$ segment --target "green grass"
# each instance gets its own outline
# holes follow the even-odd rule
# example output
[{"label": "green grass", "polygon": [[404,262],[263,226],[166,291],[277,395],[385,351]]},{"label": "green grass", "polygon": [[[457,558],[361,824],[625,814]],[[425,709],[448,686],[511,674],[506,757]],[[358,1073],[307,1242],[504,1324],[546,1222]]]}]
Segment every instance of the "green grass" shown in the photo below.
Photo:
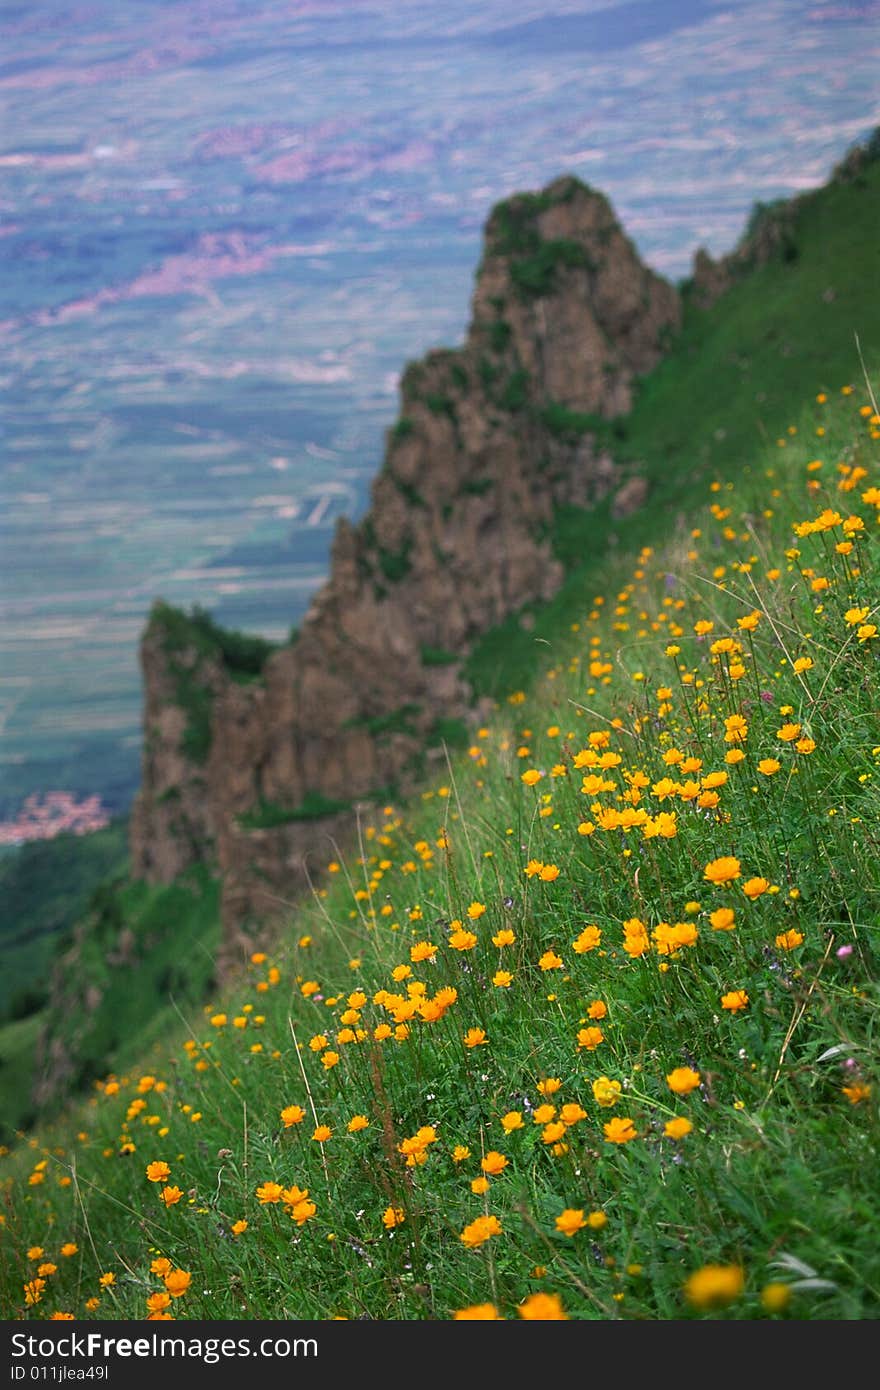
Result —
[{"label": "green grass", "polygon": [[205,764],[211,747],[211,717],[214,695],[205,673],[207,664],[215,661],[236,683],[250,683],[260,679],[265,664],[277,645],[259,636],[223,628],[198,606],[187,612],[160,601],[153,605],[150,616],[150,626],[159,631],[171,674],[174,678],[176,703],[187,713],[187,723],[182,742],[183,752],[196,764]]},{"label": "green grass", "polygon": [[584,268],[594,270],[595,266],[588,254],[579,243],[563,239],[537,242],[532,252],[511,262],[511,279],[518,293],[524,298],[545,297],[554,290],[558,270],[565,268]]},{"label": "green grass", "polygon": [[588,432],[603,435],[609,428],[607,420],[594,414],[573,411],[554,401],[540,409],[540,420],[553,434],[563,438],[575,437]]},{"label": "green grass", "polygon": [[378,551],[378,561],[382,573],[389,583],[400,583],[410,571],[412,564],[411,559],[412,539],[407,537],[399,551],[392,552],[380,547]]},{"label": "green grass", "polygon": [[[347,727],[361,727],[377,739],[394,733],[413,733],[412,721],[418,718],[422,708],[418,703],[409,702],[385,714],[372,717],[358,717],[347,722]],[[427,664],[446,664],[427,661],[423,653],[422,660]]]},{"label": "green grass", "polygon": [[123,871],[127,863],[127,821],[120,819],[106,828],[86,836],[63,834],[51,840],[31,842],[0,858],[0,1019],[25,1015],[44,1004],[48,975],[58,944],[83,911],[93,890],[105,879]]},{"label": "green grass", "polygon": [[[109,1060],[121,1067],[179,1023],[179,1010],[197,1006],[216,980],[215,957],[220,938],[218,882],[200,865],[167,886],[150,886],[143,882],[107,881],[96,890],[72,942],[66,948],[49,1007],[42,1016],[48,1050],[69,1059],[64,1081],[50,1110],[103,1072]],[[15,1112],[2,1111],[2,1136],[7,1142],[16,1123]]]},{"label": "green grass", "polygon": [[435,647],[428,645],[423,645],[420,649],[420,658],[424,666],[443,666],[457,663],[460,659],[460,655],[447,649]]},{"label": "green grass", "polygon": [[[176,1319],[445,1319],[473,1309],[506,1318],[874,1320],[880,1312],[876,1027],[879,1020],[876,683],[880,602],[877,529],[880,423],[860,390],[842,395],[836,382],[812,430],[753,451],[737,482],[710,477],[679,535],[619,557],[580,609],[570,609],[567,637],[525,692],[513,690],[442,779],[406,806],[386,806],[364,830],[360,849],[329,864],[324,886],[296,911],[272,954],[255,953],[246,977],[202,1009],[193,999],[95,1088],[81,1108],[8,1156],[3,1300],[26,1317],[137,1318],[167,1303]],[[181,960],[171,900],[153,899],[150,919]],[[57,1267],[25,1302],[34,1245]],[[141,977],[130,976],[126,999],[137,1001]]]},{"label": "green grass", "polygon": [[[525,633],[515,619],[485,639],[469,662],[478,690],[496,695],[495,712],[412,803],[387,805],[363,826],[357,848],[336,856],[271,953],[255,952],[246,975],[204,1007],[196,995],[157,1016],[162,987],[148,956],[121,977],[103,1028],[125,1008],[135,1015],[113,1065],[78,1107],[18,1145],[5,1161],[7,1200],[0,1298],[23,1317],[136,1318],[167,1305],[176,1319],[448,1319],[465,1309],[495,1316],[611,1320],[725,1319],[874,1320],[880,1313],[878,1166],[878,732],[880,417],[861,379],[855,332],[877,392],[876,274],[871,271],[878,165],[858,184],[834,186],[801,203],[787,254],[739,284],[707,315],[690,308],[674,354],[643,384],[622,444],[654,488],[650,507],[613,525],[608,509],[559,515],[552,540],[569,567],[565,587]],[[189,903],[156,894],[140,904],[170,967],[201,953]],[[110,904],[75,978],[98,981],[120,920]],[[26,1297],[34,1245],[59,1267]],[[205,887],[203,929],[217,917]]]},{"label": "green grass", "polygon": [[290,808],[268,801],[262,801],[257,809],[243,814],[238,818],[242,828],[251,830],[268,829],[299,821],[313,820],[339,814],[351,808],[351,801],[328,798],[316,792],[310,792],[297,807]]},{"label": "green grass", "polygon": [[7,1141],[17,1129],[29,1127],[37,1121],[37,1111],[30,1098],[34,1074],[37,1041],[45,1019],[45,1010],[38,1010],[18,1019],[0,1024],[0,1114],[3,1118],[2,1132]]},{"label": "green grass", "polygon": [[[510,276],[515,292],[523,300],[547,296],[554,290],[558,272],[568,267],[595,268],[587,252],[578,242],[562,238],[542,239],[535,221],[542,213],[558,203],[570,201],[578,189],[587,188],[579,180],[569,177],[553,191],[519,194],[497,205],[489,221],[488,240],[492,253],[509,258]],[[490,341],[494,352],[503,351],[507,341],[506,324],[497,319],[490,328]],[[503,306],[496,305],[499,314]]]}]

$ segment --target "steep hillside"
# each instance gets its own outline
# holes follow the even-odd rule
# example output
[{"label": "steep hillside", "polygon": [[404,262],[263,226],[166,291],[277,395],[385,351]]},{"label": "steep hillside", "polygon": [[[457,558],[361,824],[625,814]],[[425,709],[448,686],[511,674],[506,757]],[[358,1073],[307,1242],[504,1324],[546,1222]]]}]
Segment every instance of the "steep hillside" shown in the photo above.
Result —
[{"label": "steep hillside", "polygon": [[[877,678],[880,637],[880,422],[876,360],[868,381],[823,370],[774,440],[744,454],[736,481],[710,475],[690,501],[686,529],[596,566],[588,602],[567,611],[567,630],[527,692],[513,690],[457,758],[409,804],[388,805],[367,821],[360,846],[326,864],[326,884],[296,909],[271,953],[256,950],[239,979],[106,1075],[63,1124],[31,1137],[5,1158],[0,1301],[14,1318],[237,1320],[876,1320],[880,1307],[877,1020],[880,1007]],[[176,965],[188,956],[170,900],[152,921]],[[132,974],[131,1009],[142,1006]]]},{"label": "steep hillside", "polygon": [[32,842],[0,857],[0,1141],[9,1139],[16,1129],[33,1121],[36,1113],[32,1092],[38,1040],[45,1025],[54,959],[84,913],[95,889],[104,881],[123,873],[128,866],[127,827],[122,820],[84,837],[65,833],[51,840]]}]

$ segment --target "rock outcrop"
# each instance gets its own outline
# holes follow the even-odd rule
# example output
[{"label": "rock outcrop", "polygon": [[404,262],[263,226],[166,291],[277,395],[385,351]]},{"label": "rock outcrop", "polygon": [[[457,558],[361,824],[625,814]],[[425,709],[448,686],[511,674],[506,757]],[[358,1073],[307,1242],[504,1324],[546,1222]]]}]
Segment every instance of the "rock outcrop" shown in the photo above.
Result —
[{"label": "rock outcrop", "polygon": [[[338,524],[328,580],[315,597],[294,644],[260,653],[243,674],[238,653],[164,604],[154,609],[141,649],[146,695],[142,788],[132,818],[133,875],[164,883],[192,862],[215,859],[222,878],[226,966],[235,964],[302,883],[309,856],[326,863],[333,839],[350,825],[353,806],[406,789],[422,768],[425,750],[449,738],[469,715],[469,692],[461,674],[462,660],[475,638],[530,602],[550,598],[563,578],[546,537],[557,505],[590,506],[627,482],[598,440],[603,422],[629,411],[636,379],[657,364],[681,317],[677,291],[642,264],[605,198],[572,178],[560,178],[539,194],[519,195],[496,207],[488,221],[466,342],[457,350],[431,352],[403,374],[400,418],[388,434],[384,462],[373,484],[370,510],[358,525]],[[624,501],[641,501],[636,487]]]}]

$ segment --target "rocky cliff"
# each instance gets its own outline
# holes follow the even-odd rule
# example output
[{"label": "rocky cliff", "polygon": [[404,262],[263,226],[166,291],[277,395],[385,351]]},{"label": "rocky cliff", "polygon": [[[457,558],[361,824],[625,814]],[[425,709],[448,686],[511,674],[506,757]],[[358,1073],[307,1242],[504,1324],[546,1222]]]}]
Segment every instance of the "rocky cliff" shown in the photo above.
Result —
[{"label": "rocky cliff", "polygon": [[308,858],[326,863],[334,837],[346,831],[355,804],[406,789],[422,767],[425,751],[451,738],[469,712],[469,692],[461,676],[462,659],[474,639],[531,601],[550,598],[562,580],[546,536],[556,505],[588,506],[613,491],[619,511],[640,494],[597,441],[602,423],[629,410],[636,378],[656,365],[681,316],[677,291],[642,264],[604,197],[572,178],[561,178],[538,194],[520,195],[496,207],[488,221],[466,340],[458,350],[431,352],[403,374],[399,420],[388,433],[384,461],[373,485],[370,510],[358,525],[338,525],[328,580],[315,597],[295,643],[279,649],[231,650],[212,626],[156,605],[141,647],[146,697],[142,788],[131,821],[133,875],[165,883],[193,862],[215,860],[221,873],[225,964],[236,963],[300,885]]}]

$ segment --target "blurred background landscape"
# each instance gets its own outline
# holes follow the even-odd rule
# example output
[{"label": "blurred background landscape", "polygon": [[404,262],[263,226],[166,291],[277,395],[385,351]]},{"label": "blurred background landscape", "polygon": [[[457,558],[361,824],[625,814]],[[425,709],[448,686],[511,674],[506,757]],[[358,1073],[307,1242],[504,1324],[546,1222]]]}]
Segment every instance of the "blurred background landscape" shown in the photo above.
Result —
[{"label": "blurred background landscape", "polygon": [[686,277],[699,245],[718,255],[736,242],[753,206],[820,184],[848,147],[878,125],[878,4],[780,0],[689,0],[550,3],[450,0],[438,11],[402,1],[132,0],[80,5],[3,3],[0,75],[0,383],[0,816],[7,845],[46,834],[49,822],[88,829],[127,809],[139,778],[141,702],[137,641],[152,600],[204,607],[220,623],[284,641],[326,572],[335,519],[362,513],[397,409],[397,383],[407,359],[462,337],[485,217],[496,200],[569,171],[604,191],[648,264],[674,281]]}]

